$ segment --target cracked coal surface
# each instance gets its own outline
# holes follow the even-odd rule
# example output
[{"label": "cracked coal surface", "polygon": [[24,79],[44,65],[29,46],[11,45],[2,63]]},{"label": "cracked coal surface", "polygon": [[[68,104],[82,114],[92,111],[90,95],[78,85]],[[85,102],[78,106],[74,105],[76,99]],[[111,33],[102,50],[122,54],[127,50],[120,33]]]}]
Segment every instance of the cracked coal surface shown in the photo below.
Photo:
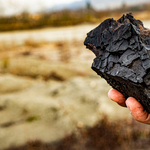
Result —
[{"label": "cracked coal surface", "polygon": [[96,57],[93,62],[92,69],[99,75],[103,78],[114,88],[123,93],[126,98],[131,96],[137,99],[143,106],[146,111],[150,113],[150,30],[144,27],[142,22],[140,20],[136,20],[131,13],[124,15],[117,21],[113,19],[108,19],[103,22],[97,27],[89,32],[84,42],[84,44],[88,49],[92,50]]}]

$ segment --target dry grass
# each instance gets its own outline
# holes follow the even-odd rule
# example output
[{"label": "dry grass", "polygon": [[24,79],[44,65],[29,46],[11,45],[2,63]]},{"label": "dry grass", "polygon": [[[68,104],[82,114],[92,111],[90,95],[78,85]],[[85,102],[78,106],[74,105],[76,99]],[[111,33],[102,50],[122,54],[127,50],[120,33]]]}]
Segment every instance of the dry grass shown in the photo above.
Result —
[{"label": "dry grass", "polygon": [[[76,65],[76,69],[75,66],[71,66],[71,61],[74,59],[78,60],[81,53],[82,48],[83,44],[82,42],[75,39],[76,40],[70,41],[58,41],[51,43],[49,43],[45,41],[35,41],[37,40],[30,38],[32,39],[25,40],[23,45],[22,46],[18,46],[16,45],[9,49],[5,49],[5,51],[0,51],[0,55],[1,59],[0,64],[0,72],[3,73],[9,73],[20,76],[27,76],[35,79],[41,77],[45,80],[53,79],[61,81],[63,81],[75,76],[82,76],[87,74],[82,67],[77,67],[77,63]],[[7,45],[7,43],[3,43],[3,46]],[[50,57],[51,61],[48,60]],[[90,71],[90,66],[89,69]]]},{"label": "dry grass", "polygon": [[14,48],[18,46],[16,42],[12,40],[11,43],[9,43],[6,41],[0,41],[0,52],[13,50]]},{"label": "dry grass", "polygon": [[64,62],[69,62],[71,58],[71,51],[69,47],[69,43],[66,41],[62,42],[64,41],[59,41],[55,43],[56,46],[59,52],[60,58],[61,61]]},{"label": "dry grass", "polygon": [[29,39],[24,40],[22,44],[18,44],[17,42],[12,40],[9,44],[7,41],[0,41],[0,52],[13,51],[17,49],[15,48],[25,47],[36,48],[41,47],[45,45],[49,44],[49,42],[45,40],[41,40],[37,41],[37,40],[33,38],[29,38]]},{"label": "dry grass", "polygon": [[[147,11],[148,15],[149,13],[150,4],[148,3],[143,4],[131,6],[123,5],[120,8],[111,10],[112,9],[98,11],[93,9],[92,6],[85,8],[77,10],[72,11],[70,10],[64,10],[56,12],[50,12],[38,14],[30,14],[26,12],[19,15],[18,16],[0,17],[0,31],[2,32],[6,31],[19,30],[33,29],[38,28],[51,27],[55,27],[66,26],[75,25],[83,23],[94,23],[102,21],[105,18],[111,18],[116,16],[116,14],[120,16],[122,16],[122,14],[128,12],[132,12],[135,14],[141,14],[146,11]],[[137,19],[145,19],[145,15],[140,15],[140,18]],[[146,17],[146,19],[150,19],[150,18],[147,14]]]},{"label": "dry grass", "polygon": [[28,39],[27,38],[24,42],[23,46],[26,46],[35,48],[40,47],[44,45],[48,44],[48,42],[44,40],[42,40],[38,41],[32,38]]},{"label": "dry grass", "polygon": [[30,142],[23,146],[19,147],[12,147],[6,150],[26,150],[30,149],[35,150],[87,150],[126,150],[130,149],[134,150],[143,149],[147,149],[150,145],[150,132],[148,128],[144,128],[141,123],[139,124],[133,120],[124,120],[113,122],[108,121],[106,117],[104,117],[98,124],[91,128],[79,128],[77,132],[65,137],[65,138],[58,142],[52,143],[44,143],[40,141],[36,141]]}]

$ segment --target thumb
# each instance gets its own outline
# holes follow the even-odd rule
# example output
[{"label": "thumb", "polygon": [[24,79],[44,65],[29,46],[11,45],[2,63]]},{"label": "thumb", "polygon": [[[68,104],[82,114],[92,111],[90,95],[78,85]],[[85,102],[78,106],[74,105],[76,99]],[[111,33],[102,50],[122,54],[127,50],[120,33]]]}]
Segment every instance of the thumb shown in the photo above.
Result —
[{"label": "thumb", "polygon": [[136,98],[130,97],[126,100],[126,105],[130,111],[133,118],[138,121],[146,124],[150,124],[150,114],[145,110],[144,109],[142,105],[141,106],[140,102],[139,102],[135,99]]}]

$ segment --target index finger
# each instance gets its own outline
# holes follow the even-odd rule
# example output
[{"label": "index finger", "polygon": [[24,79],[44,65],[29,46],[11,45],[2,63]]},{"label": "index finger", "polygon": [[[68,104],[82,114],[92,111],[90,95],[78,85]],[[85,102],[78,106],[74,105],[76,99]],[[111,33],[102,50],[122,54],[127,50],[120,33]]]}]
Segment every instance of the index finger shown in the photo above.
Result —
[{"label": "index finger", "polygon": [[111,89],[108,93],[109,98],[115,102],[116,102],[121,106],[126,107],[126,102],[125,104],[126,99],[125,99],[124,95],[115,89]]}]

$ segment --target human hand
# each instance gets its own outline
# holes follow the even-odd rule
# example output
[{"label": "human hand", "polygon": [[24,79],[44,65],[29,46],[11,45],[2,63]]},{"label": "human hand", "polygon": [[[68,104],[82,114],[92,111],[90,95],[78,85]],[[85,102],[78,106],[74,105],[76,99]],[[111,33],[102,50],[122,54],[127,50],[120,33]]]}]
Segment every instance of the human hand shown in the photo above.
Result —
[{"label": "human hand", "polygon": [[145,110],[144,109],[142,105],[134,98],[132,97],[128,97],[130,98],[125,99],[124,95],[122,94],[118,91],[114,89],[111,89],[108,93],[109,98],[115,102],[117,102],[120,106],[127,107],[129,110],[133,118],[138,121],[146,124],[150,124],[150,114]]}]

